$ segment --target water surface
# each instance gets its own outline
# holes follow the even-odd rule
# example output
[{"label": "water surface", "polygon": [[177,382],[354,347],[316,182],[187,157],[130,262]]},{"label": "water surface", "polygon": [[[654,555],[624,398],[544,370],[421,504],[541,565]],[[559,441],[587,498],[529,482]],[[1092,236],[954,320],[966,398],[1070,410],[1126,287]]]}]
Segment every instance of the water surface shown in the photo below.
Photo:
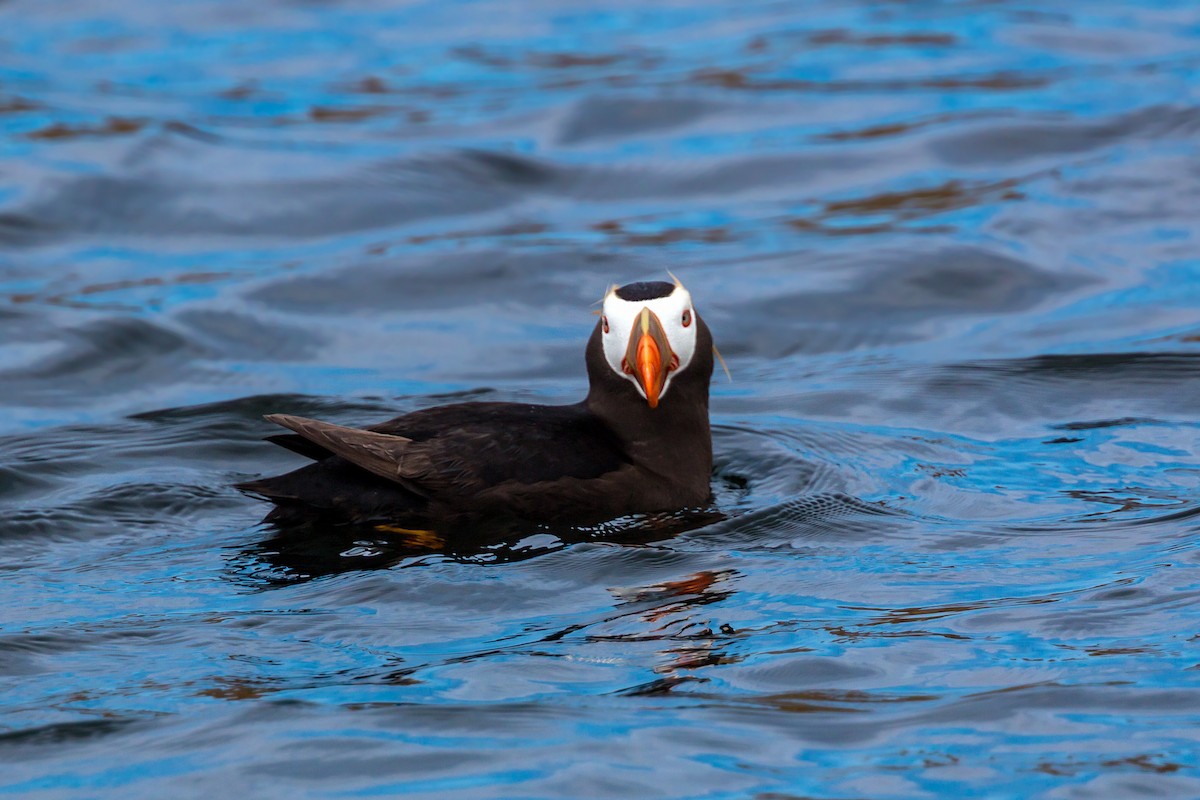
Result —
[{"label": "water surface", "polygon": [[[238,785],[255,796],[600,797],[1091,797],[1200,795],[1200,549],[1200,256],[1200,14],[1193,3],[743,2],[564,4],[549,2],[170,2],[11,0],[0,8],[0,790],[18,796],[198,796]],[[582,352],[594,303],[610,283],[661,277],[668,268],[689,285],[734,374],[714,384],[717,519],[626,519],[590,532],[535,530],[508,538],[450,542],[386,531],[278,536],[258,523],[266,508],[229,484],[298,465],[298,458],[262,442],[272,410],[361,424],[460,398],[572,403],[585,391]]]}]

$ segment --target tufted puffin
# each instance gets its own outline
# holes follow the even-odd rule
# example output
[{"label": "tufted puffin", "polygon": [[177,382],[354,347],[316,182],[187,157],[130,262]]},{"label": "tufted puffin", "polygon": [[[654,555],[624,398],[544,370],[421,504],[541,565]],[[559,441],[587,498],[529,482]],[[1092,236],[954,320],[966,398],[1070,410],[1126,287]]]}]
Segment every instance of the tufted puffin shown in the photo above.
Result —
[{"label": "tufted puffin", "polygon": [[315,462],[289,473],[237,485],[276,504],[273,514],[332,513],[353,523],[392,519],[402,524],[439,528],[491,517],[550,523],[589,524],[632,513],[666,511],[704,506],[711,501],[712,447],[708,406],[715,351],[709,329],[694,308],[691,295],[676,278],[674,284],[657,280],[610,288],[585,352],[590,391],[582,402],[558,406],[494,402],[468,402],[420,410],[362,430],[286,414],[269,414],[264,419],[294,431],[268,439]]}]

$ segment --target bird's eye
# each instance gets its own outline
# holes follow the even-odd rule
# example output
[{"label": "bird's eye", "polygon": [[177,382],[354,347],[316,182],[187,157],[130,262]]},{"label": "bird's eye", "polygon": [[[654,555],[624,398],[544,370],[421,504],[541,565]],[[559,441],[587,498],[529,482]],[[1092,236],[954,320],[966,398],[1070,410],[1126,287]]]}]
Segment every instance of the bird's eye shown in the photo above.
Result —
[{"label": "bird's eye", "polygon": [[684,328],[688,327],[691,323],[692,319],[692,315],[690,309],[687,309],[683,312],[681,321]]},{"label": "bird's eye", "polygon": [[609,325],[606,314],[605,316],[602,316],[602,327],[603,333],[608,334],[609,332]]}]

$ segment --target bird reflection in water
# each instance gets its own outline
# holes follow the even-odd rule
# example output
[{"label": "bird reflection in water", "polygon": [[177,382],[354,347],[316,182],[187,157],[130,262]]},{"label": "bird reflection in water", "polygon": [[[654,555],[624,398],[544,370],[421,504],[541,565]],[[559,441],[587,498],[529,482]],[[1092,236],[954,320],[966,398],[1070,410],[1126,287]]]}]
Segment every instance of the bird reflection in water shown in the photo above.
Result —
[{"label": "bird reflection in water", "polygon": [[257,578],[273,585],[298,583],[324,576],[353,571],[418,566],[435,559],[490,565],[518,562],[556,551],[575,543],[594,542],[629,545],[642,545],[667,540],[725,519],[727,515],[712,507],[664,513],[632,515],[596,525],[578,526],[541,524],[509,519],[476,520],[469,525],[438,529],[408,527],[394,522],[350,523],[335,517],[309,514],[269,514],[263,523],[270,536],[245,549],[249,570]]},{"label": "bird reflection in water", "polygon": [[740,658],[730,655],[724,645],[738,632],[727,623],[717,625],[707,614],[701,619],[696,619],[699,608],[724,601],[735,594],[729,583],[738,575],[735,570],[706,571],[695,572],[679,579],[644,587],[611,590],[623,605],[637,608],[637,621],[649,629],[634,633],[612,636],[616,640],[660,640],[670,645],[658,652],[662,662],[653,669],[661,677],[625,690],[621,693],[633,696],[659,695],[668,693],[681,684],[707,680],[694,672],[705,667],[736,662]]}]

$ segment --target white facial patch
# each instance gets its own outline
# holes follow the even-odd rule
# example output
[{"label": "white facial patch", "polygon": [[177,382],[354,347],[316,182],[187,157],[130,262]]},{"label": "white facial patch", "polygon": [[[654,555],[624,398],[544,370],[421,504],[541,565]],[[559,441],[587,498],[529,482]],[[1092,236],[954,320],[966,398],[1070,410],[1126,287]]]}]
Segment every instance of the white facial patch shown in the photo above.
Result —
[{"label": "white facial patch", "polygon": [[666,396],[675,375],[687,368],[695,353],[697,324],[690,293],[677,282],[672,292],[666,296],[647,300],[627,301],[619,297],[615,287],[605,296],[603,304],[603,343],[606,360],[613,371],[633,383],[644,399],[645,392],[632,374],[626,372],[623,365],[635,324],[644,308],[648,309],[657,316],[673,353],[678,360],[678,367],[667,374],[659,397]]}]

